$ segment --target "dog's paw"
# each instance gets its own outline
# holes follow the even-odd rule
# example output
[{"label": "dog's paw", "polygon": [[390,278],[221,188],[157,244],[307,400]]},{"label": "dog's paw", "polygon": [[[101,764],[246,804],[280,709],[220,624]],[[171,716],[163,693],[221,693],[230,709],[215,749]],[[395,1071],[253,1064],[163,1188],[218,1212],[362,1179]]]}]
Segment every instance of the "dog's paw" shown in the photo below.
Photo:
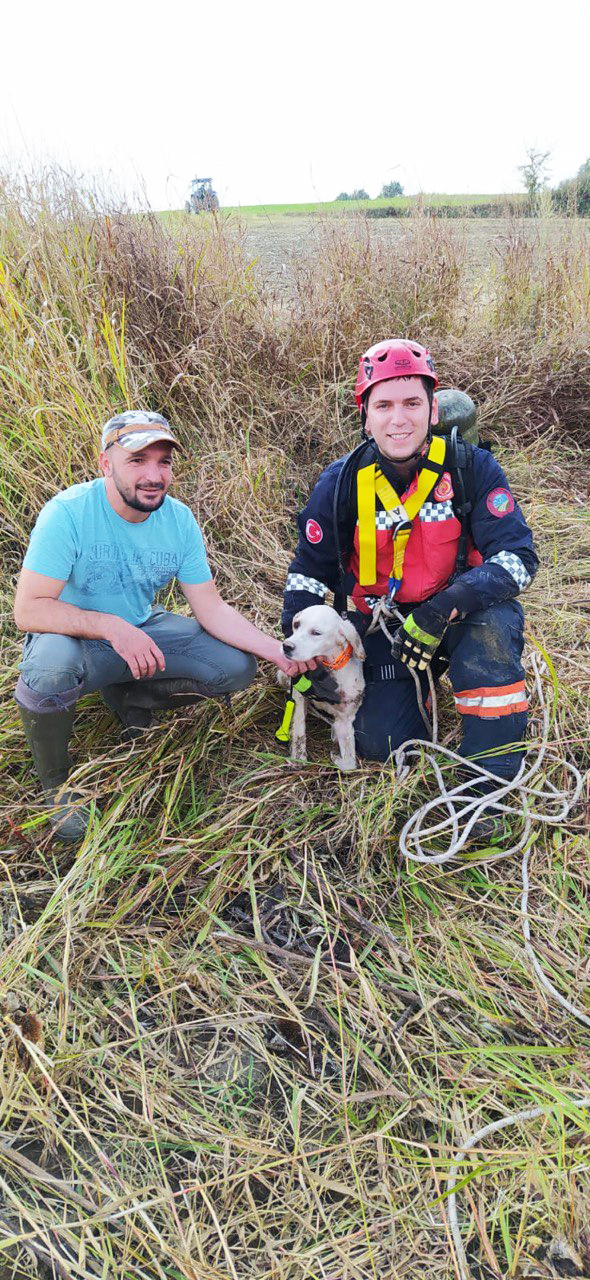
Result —
[{"label": "dog's paw", "polygon": [[336,753],[331,753],[331,759],[335,766],[340,770],[344,772],[349,772],[354,771],[357,767],[357,762],[355,757],[344,757]]}]

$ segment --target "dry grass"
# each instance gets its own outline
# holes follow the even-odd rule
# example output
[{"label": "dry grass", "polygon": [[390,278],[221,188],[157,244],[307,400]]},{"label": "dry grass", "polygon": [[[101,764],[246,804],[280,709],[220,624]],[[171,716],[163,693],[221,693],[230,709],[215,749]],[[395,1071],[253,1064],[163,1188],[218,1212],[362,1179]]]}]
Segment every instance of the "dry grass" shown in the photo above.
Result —
[{"label": "dry grass", "polygon": [[[560,683],[554,738],[587,769],[590,711],[587,634],[590,597],[587,464],[590,375],[589,254],[586,232],[576,226],[559,249],[544,246],[542,225],[532,252],[509,225],[503,257],[474,285],[457,227],[419,217],[403,233],[404,252],[394,257],[359,228],[325,227],[287,302],[250,268],[231,224],[195,221],[168,231],[155,219],[101,213],[66,183],[23,195],[5,188],[0,240],[0,368],[2,407],[2,741],[1,1008],[0,1276],[319,1280],[456,1275],[445,1210],[446,1181],[453,1150],[478,1126],[520,1107],[547,1102],[547,1118],[501,1135],[467,1161],[461,1207],[475,1276],[550,1276],[547,1243],[563,1234],[590,1268],[590,1118],[566,1102],[588,1086],[589,1034],[546,1001],[526,963],[519,933],[519,876],[513,865],[419,872],[398,864],[396,835],[409,808],[431,794],[431,778],[417,774],[400,789],[388,768],[367,767],[345,780],[328,765],[324,730],[313,731],[313,765],[293,771],[274,748],[281,698],[268,671],[228,709],[212,704],[159,724],[142,758],[123,746],[99,698],[87,699],[76,724],[77,779],[103,810],[76,857],[49,841],[11,695],[20,645],[9,616],[14,582],[35,513],[57,487],[94,474],[98,423],[117,408],[141,402],[169,413],[189,447],[176,490],[199,514],[224,593],[257,621],[275,628],[296,507],[322,464],[353,441],[355,424],[350,388],[357,351],[380,334],[403,330],[430,339],[445,381],[471,389],[538,535],[543,561],[526,609],[531,636],[553,655]],[[533,861],[532,926],[541,959],[559,987],[588,1008],[588,812],[565,828],[538,834]]]}]

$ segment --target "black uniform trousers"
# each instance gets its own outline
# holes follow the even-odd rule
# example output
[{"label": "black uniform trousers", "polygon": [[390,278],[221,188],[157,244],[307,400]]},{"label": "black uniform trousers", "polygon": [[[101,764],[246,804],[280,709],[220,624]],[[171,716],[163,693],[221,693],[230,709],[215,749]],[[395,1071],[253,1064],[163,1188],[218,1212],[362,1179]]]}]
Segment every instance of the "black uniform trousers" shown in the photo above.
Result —
[{"label": "black uniform trousers", "polygon": [[[524,618],[520,603],[510,600],[470,614],[464,620],[451,623],[435,658],[435,665],[445,658],[456,701],[458,693],[464,695],[458,702],[471,707],[462,717],[462,737],[459,752],[505,780],[517,774],[523,755],[522,741],[526,732],[527,714],[525,710],[510,711],[510,702],[523,704],[524,692],[508,693],[513,686],[522,686],[524,671],[521,663]],[[366,654],[365,671],[366,687],[363,702],[354,721],[358,756],[370,760],[384,761],[408,738],[428,739],[419,708],[414,680],[407,666],[392,659],[389,643],[382,630],[364,638]],[[428,695],[428,684],[425,673],[421,673],[421,687],[424,702]],[[478,706],[478,696],[465,697],[485,691],[484,706]]]}]

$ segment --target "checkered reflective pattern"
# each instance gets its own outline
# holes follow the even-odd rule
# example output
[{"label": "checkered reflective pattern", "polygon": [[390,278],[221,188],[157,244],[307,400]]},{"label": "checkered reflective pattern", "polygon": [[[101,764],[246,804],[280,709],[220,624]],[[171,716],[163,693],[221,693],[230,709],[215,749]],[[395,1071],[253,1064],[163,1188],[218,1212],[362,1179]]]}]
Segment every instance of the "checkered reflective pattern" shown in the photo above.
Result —
[{"label": "checkered reflective pattern", "polygon": [[435,522],[442,522],[452,519],[454,515],[452,501],[447,500],[442,502],[425,502],[419,512],[419,517],[421,521],[426,523]]},{"label": "checkered reflective pattern", "polygon": [[509,573],[513,578],[522,592],[531,582],[531,578],[526,569],[521,559],[513,552],[502,551],[490,557],[488,563],[497,563]]},{"label": "checkered reflective pattern", "polygon": [[394,512],[392,511],[376,510],[375,521],[376,529],[381,530],[385,530],[393,528],[398,521]]},{"label": "checkered reflective pattern", "polygon": [[328,593],[328,587],[320,581],[299,573],[289,573],[287,577],[286,586],[286,591],[307,591],[323,598]]}]

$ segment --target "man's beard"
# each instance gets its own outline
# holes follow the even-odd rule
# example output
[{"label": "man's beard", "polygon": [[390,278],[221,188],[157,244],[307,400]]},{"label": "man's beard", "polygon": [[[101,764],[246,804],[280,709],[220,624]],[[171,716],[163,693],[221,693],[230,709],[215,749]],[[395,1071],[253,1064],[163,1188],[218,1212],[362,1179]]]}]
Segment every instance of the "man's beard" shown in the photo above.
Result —
[{"label": "man's beard", "polygon": [[429,432],[418,447],[413,449],[412,453],[405,458],[399,458],[393,459],[382,453],[376,445],[376,452],[382,469],[392,468],[397,469],[400,473],[417,470],[422,458],[425,445],[428,446],[429,440]]},{"label": "man's beard", "polygon": [[130,489],[126,489],[121,486],[116,476],[113,471],[113,479],[118,492],[121,497],[128,507],[143,513],[150,513],[159,509],[163,504],[166,494],[163,486],[159,486],[162,490],[161,496],[159,502],[146,502],[141,500],[141,496]]}]

